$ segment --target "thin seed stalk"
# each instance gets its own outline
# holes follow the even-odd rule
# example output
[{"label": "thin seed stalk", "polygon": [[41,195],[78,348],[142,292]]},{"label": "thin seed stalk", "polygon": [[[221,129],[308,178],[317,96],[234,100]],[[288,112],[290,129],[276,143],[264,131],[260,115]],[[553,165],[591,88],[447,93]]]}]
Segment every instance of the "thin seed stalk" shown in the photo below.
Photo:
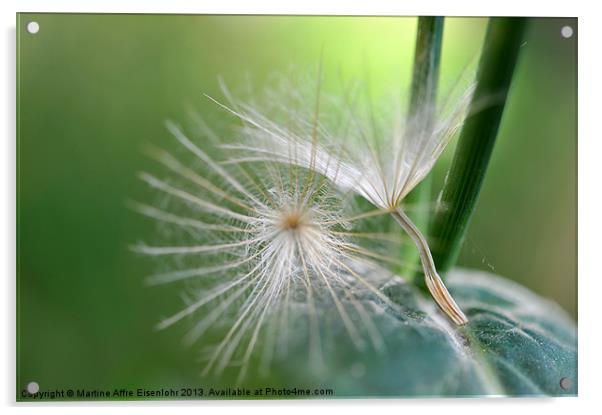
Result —
[{"label": "thin seed stalk", "polygon": [[478,69],[476,89],[469,110],[469,115],[461,132],[450,170],[440,198],[440,206],[431,223],[430,234],[437,243],[433,252],[434,261],[440,272],[445,272],[453,266],[457,258],[482,185],[496,138],[524,35],[527,22],[527,18],[490,18]]},{"label": "thin seed stalk", "polygon": [[426,285],[433,298],[442,311],[457,325],[464,325],[469,321],[451,296],[437,272],[429,247],[425,238],[408,217],[402,210],[399,209],[390,213],[391,215],[410,237],[413,241],[418,249],[422,266],[424,271]]}]

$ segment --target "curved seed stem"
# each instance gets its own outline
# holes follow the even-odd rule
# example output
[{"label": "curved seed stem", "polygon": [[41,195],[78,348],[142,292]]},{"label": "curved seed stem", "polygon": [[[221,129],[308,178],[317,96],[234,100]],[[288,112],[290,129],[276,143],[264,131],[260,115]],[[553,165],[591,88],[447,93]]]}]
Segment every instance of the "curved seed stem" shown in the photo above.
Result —
[{"label": "curved seed stem", "polygon": [[426,240],[418,229],[401,209],[397,209],[390,213],[400,226],[405,230],[416,245],[420,255],[420,259],[424,270],[426,285],[436,303],[447,316],[457,325],[463,325],[468,323],[468,320],[448,291],[438,274],[429,248]]}]

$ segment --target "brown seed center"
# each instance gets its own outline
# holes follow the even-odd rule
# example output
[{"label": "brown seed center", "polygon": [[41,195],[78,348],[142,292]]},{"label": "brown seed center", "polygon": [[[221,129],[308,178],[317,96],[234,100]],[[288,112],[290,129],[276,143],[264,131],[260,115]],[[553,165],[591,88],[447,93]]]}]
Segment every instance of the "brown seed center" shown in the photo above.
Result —
[{"label": "brown seed center", "polygon": [[292,213],[287,215],[283,218],[283,222],[282,224],[283,228],[287,229],[288,230],[294,230],[298,228],[301,224],[301,215],[300,215],[296,213]]}]

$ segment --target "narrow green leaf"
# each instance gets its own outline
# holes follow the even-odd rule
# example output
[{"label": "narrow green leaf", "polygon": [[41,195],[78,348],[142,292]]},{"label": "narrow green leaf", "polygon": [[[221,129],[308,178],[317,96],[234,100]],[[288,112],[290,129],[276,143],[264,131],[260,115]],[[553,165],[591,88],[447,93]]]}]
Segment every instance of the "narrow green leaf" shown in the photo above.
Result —
[{"label": "narrow green leaf", "polygon": [[523,38],[527,22],[527,18],[491,18],[489,24],[478,69],[476,90],[471,103],[470,114],[462,130],[451,167],[443,189],[438,210],[431,224],[430,235],[433,241],[432,252],[438,270],[442,272],[450,269],[456,261],[461,246],[482,185],[496,138]]}]

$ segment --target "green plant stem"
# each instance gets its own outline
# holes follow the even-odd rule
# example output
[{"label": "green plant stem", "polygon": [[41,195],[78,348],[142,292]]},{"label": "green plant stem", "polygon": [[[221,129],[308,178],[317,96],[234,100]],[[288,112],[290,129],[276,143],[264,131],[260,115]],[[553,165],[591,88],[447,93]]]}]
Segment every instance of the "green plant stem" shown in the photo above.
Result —
[{"label": "green plant stem", "polygon": [[[432,125],[433,109],[435,105],[437,94],[444,23],[444,17],[419,17],[418,22],[415,48],[410,100],[407,125],[411,123],[418,117],[424,117],[420,134],[428,134],[427,129]],[[431,176],[427,175],[405,198],[406,203],[415,207],[408,214],[414,224],[423,232],[427,231],[429,216],[429,210],[424,208],[431,200]],[[419,252],[406,246],[402,255],[403,260],[406,265],[399,269],[400,274],[406,276],[415,276],[414,265],[419,260]],[[426,289],[421,274],[420,275],[416,275],[415,282]],[[416,133],[412,128],[408,128],[408,133]]]},{"label": "green plant stem", "polygon": [[415,46],[413,70],[410,103],[409,117],[412,118],[426,105],[433,105],[436,99],[438,83],[442,44],[444,24],[444,17],[419,17],[418,22],[416,42]]},{"label": "green plant stem", "polygon": [[441,195],[440,206],[431,223],[430,236],[436,242],[432,247],[434,260],[438,270],[443,273],[452,267],[457,258],[482,185],[496,138],[517,61],[527,22],[527,18],[490,18],[478,69],[476,89],[470,106],[469,115],[462,130],[449,173]]},{"label": "green plant stem", "polygon": [[[406,134],[420,135],[406,138],[425,140],[430,136],[435,113],[440,62],[444,21],[442,17],[419,17],[418,24],[409,112],[406,122]],[[428,209],[421,209],[420,205],[430,202],[430,178],[426,177],[406,198],[406,202],[417,205],[418,209],[412,211],[412,218],[400,209],[390,212],[394,219],[410,237],[416,246],[416,250],[408,250],[403,259],[412,268],[400,269],[402,275],[409,275],[414,277],[416,284],[428,290],[439,307],[456,325],[465,325],[468,320],[449,293],[438,274],[427,242],[419,228],[425,229],[428,224]],[[422,266],[424,278],[415,278],[418,274],[414,273],[413,266],[419,258]]]}]

